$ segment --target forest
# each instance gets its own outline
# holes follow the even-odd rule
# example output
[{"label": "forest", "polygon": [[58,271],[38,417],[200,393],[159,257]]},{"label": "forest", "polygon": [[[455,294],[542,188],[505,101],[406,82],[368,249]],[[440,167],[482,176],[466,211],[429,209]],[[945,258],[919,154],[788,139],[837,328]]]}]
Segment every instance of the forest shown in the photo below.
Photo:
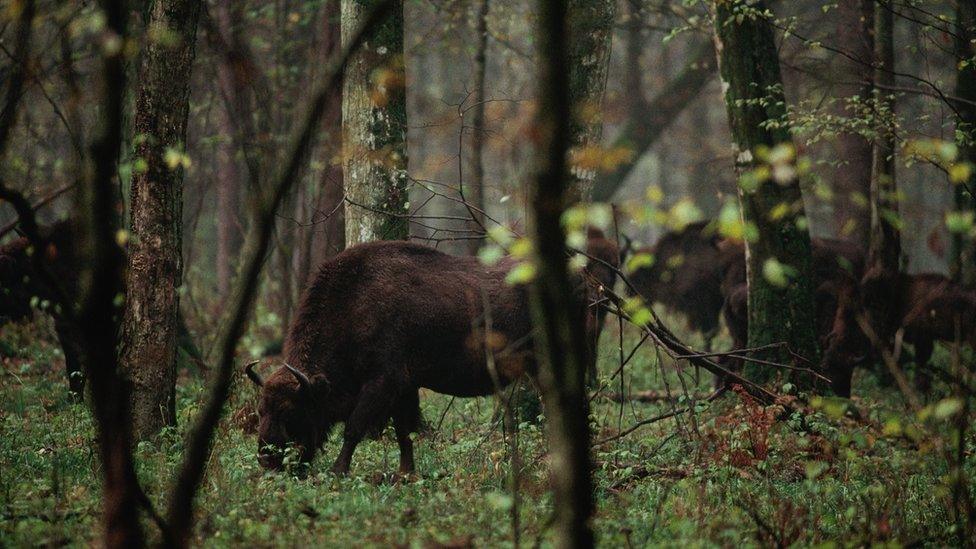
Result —
[{"label": "forest", "polygon": [[162,547],[976,547],[976,102],[976,0],[0,0],[0,547],[67,546]]}]

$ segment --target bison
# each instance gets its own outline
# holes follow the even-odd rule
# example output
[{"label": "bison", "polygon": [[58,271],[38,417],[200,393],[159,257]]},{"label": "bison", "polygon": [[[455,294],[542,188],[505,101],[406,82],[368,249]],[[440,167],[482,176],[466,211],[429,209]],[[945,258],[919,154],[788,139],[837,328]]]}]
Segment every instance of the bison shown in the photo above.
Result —
[{"label": "bison", "polygon": [[[853,367],[864,359],[870,350],[869,343],[858,327],[856,315],[859,309],[859,284],[855,275],[842,268],[833,270],[815,268],[814,272],[817,334],[819,345],[823,353],[819,370],[831,381],[831,389],[835,394],[846,397],[850,395]],[[733,340],[733,348],[745,348],[748,343],[748,286],[744,281],[729,289],[722,313]],[[737,367],[739,361],[731,361],[730,366]]]},{"label": "bison", "polygon": [[927,369],[936,341],[958,342],[976,349],[976,291],[964,288],[942,275],[934,273],[922,273],[913,275],[905,274],[898,275],[896,286],[895,306],[899,314],[897,327],[903,331],[903,340],[914,346],[914,359],[916,370],[916,384],[919,389],[927,392],[931,386]]},{"label": "bison", "polygon": [[[532,344],[528,288],[507,284],[504,278],[514,263],[510,258],[488,267],[474,258],[451,256],[423,245],[400,241],[368,243],[354,246],[322,264],[306,291],[285,342],[286,363],[264,380],[249,365],[248,376],[261,387],[258,433],[259,461],[264,468],[281,468],[283,449],[294,444],[302,461],[310,461],[336,424],[343,423],[343,444],[332,469],[337,474],[348,473],[355,448],[368,433],[383,429],[391,418],[400,452],[399,473],[408,474],[415,470],[411,435],[418,427],[420,388],[462,397],[488,396],[524,374],[535,375],[536,367]],[[596,341],[594,311],[587,303],[596,285],[588,272],[579,278],[579,306],[587,311],[588,341]]]},{"label": "bison", "polygon": [[[37,271],[32,256],[37,252],[26,238],[15,238],[0,248],[0,326],[10,322],[18,322],[31,319],[36,309],[41,309],[53,318],[55,331],[65,357],[66,372],[70,391],[80,395],[84,389],[84,378],[81,357],[81,346],[70,322],[59,305],[55,305],[59,293],[47,284]],[[40,235],[45,244],[45,249],[40,251],[45,267],[60,285],[60,289],[73,307],[81,298],[82,289],[78,281],[81,268],[81,259],[78,253],[81,243],[78,233],[70,221],[61,221],[41,228]],[[178,315],[179,348],[193,360],[199,362],[202,358],[187,330],[183,315]]]},{"label": "bison", "polygon": [[[26,238],[20,237],[0,247],[0,326],[9,322],[16,322],[31,319],[36,308],[43,306],[45,312],[53,317],[56,334],[64,353],[66,370],[70,391],[80,395],[84,387],[80,355],[80,343],[69,322],[56,302],[57,293],[43,279],[36,270],[32,255],[37,252]],[[78,296],[77,275],[78,259],[76,253],[78,243],[74,232],[68,222],[60,222],[41,229],[41,235],[46,245],[45,249],[40,251],[50,273],[61,285],[61,290],[71,298]]]},{"label": "bison", "polygon": [[[719,328],[719,319],[727,299],[746,279],[744,247],[740,242],[720,238],[709,228],[709,222],[698,222],[687,226],[683,230],[666,234],[652,247],[637,251],[652,254],[655,260],[651,266],[638,269],[629,277],[634,288],[648,302],[658,302],[686,316],[689,327],[702,333],[708,349]],[[856,244],[840,240],[814,238],[811,243],[816,279],[821,280],[850,273],[859,278],[864,262],[863,253]],[[729,326],[731,332],[736,327]]]}]

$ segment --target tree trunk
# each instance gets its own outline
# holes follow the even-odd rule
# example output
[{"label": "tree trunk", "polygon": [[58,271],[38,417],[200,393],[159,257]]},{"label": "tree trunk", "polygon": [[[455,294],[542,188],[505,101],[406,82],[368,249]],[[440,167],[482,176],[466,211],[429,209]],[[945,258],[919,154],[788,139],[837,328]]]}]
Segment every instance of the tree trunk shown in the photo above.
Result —
[{"label": "tree trunk", "polygon": [[[397,0],[393,15],[382,23],[370,41],[354,55],[346,73],[343,91],[344,178],[346,205],[346,242],[348,246],[376,240],[407,238],[409,226],[406,216],[408,202],[406,132],[406,102],[403,48],[403,0]],[[348,40],[348,33],[359,26],[365,13],[377,4],[377,0],[342,0],[341,26],[343,44]]]},{"label": "tree trunk", "polygon": [[134,123],[134,134],[145,137],[138,141],[136,156],[146,161],[147,170],[133,174],[131,185],[131,226],[133,235],[127,272],[127,294],[123,326],[122,363],[132,385],[131,393],[134,434],[139,440],[154,435],[164,426],[175,424],[175,369],[179,299],[177,289],[181,282],[181,232],[183,159],[189,100],[189,74],[193,65],[197,24],[201,5],[198,0],[156,0],[149,8],[149,37],[168,31],[175,33],[175,43],[148,42],[143,53]]},{"label": "tree trunk", "polygon": [[[976,165],[976,105],[976,59],[976,0],[957,0],[955,54],[957,65],[957,76],[955,95],[964,101],[958,101],[955,106],[959,116],[956,125],[957,136],[960,136],[958,161]],[[976,286],[976,240],[972,235],[958,234],[953,235],[953,249],[951,269],[954,279],[969,287]],[[955,183],[955,206],[958,211],[976,211],[976,198],[973,194],[976,189],[976,177],[973,172],[963,181]]]},{"label": "tree trunk", "polygon": [[[144,544],[139,515],[140,492],[133,462],[129,398],[119,365],[118,347],[121,311],[116,299],[124,291],[123,280],[124,253],[116,241],[119,228],[119,196],[116,178],[119,152],[122,145],[126,76],[123,51],[104,54],[100,83],[101,112],[99,128],[86,163],[84,197],[80,210],[87,230],[83,265],[87,267],[80,278],[87,287],[80,304],[78,327],[83,348],[83,363],[87,365],[92,405],[97,426],[102,467],[104,546],[109,547],[138,547]],[[129,37],[126,24],[129,14],[124,1],[104,0],[98,4],[106,16],[106,30],[124,43]]]},{"label": "tree trunk", "polygon": [[[324,236],[322,243],[315,248],[319,255],[313,255],[313,268],[321,261],[330,258],[345,249],[345,206],[343,202],[344,191],[343,176],[343,166],[341,161],[342,147],[342,95],[336,95],[331,99],[327,114],[324,119],[323,130],[327,136],[326,167],[322,175],[319,211],[330,217],[321,225]],[[325,9],[325,29],[323,47],[324,53],[330,56],[339,51],[341,46],[341,11],[338,2],[330,2]]]},{"label": "tree trunk", "polygon": [[583,329],[583,309],[577,306],[568,272],[564,233],[561,220],[568,193],[572,192],[565,164],[566,153],[578,124],[571,123],[570,72],[568,65],[574,58],[567,56],[568,37],[566,0],[539,0],[539,18],[538,38],[540,61],[537,131],[538,135],[538,163],[535,183],[530,190],[530,233],[534,241],[538,273],[530,294],[540,368],[540,380],[545,394],[555,515],[554,529],[557,547],[589,547],[594,544],[590,522],[594,508],[590,472],[588,409],[585,388],[586,359],[588,351]]},{"label": "tree trunk", "polygon": [[[611,44],[616,4],[616,0],[568,0],[568,10],[570,39],[568,43],[569,51],[569,91],[572,108],[570,129],[571,147],[578,150],[601,146],[603,122],[602,111],[611,51]],[[574,166],[572,170],[572,182],[568,196],[570,203],[589,199],[597,172],[591,168]]]},{"label": "tree trunk", "polygon": [[[834,142],[826,146],[832,157],[840,162],[829,171],[835,196],[833,201],[834,217],[839,237],[851,240],[866,249],[869,241],[870,227],[870,211],[862,205],[870,193],[872,157],[872,146],[869,140],[853,132],[845,132],[838,135]],[[857,61],[838,55],[836,68],[842,80],[850,82],[860,82],[864,80],[864,69],[873,57],[873,27],[874,0],[845,0],[838,5],[837,47],[854,57]],[[840,101],[833,113],[844,118],[850,116],[845,100],[853,96],[870,98],[872,86],[868,83],[839,85],[837,90]]]},{"label": "tree trunk", "polygon": [[[897,190],[895,175],[895,136],[892,129],[880,125],[872,148],[871,197],[871,229],[866,272],[862,280],[861,292],[867,318],[880,342],[885,345],[889,344],[898,328],[899,312],[897,290],[897,279],[900,268],[900,237],[896,223],[898,213]],[[880,108],[894,112],[895,105],[888,90],[894,85],[894,63],[893,30],[894,16],[890,6],[877,5],[874,16],[874,98]]]},{"label": "tree trunk", "polygon": [[[472,220],[469,227],[474,231],[483,231],[485,219],[484,180],[484,170],[483,159],[485,140],[485,125],[486,95],[485,90],[486,56],[488,40],[487,18],[490,6],[489,0],[480,0],[476,24],[477,47],[474,60],[474,102],[471,128],[470,169],[467,174],[468,184],[464,185],[466,202],[472,206],[469,210]],[[481,240],[473,239],[468,241],[468,252],[473,255],[477,253],[482,244]]]},{"label": "tree trunk", "polygon": [[[239,203],[238,199],[240,174],[237,167],[235,141],[232,136],[236,133],[233,121],[235,107],[240,101],[236,98],[237,88],[235,84],[234,68],[226,58],[222,58],[217,68],[220,93],[224,97],[218,108],[218,126],[221,138],[217,146],[217,225],[216,272],[218,296],[222,300],[228,299],[235,270],[236,257],[242,243],[237,214]],[[239,11],[243,5],[239,2],[233,5],[233,0],[219,0],[215,6],[215,21],[221,35],[227,38],[238,32]],[[231,38],[230,42],[237,42]]]},{"label": "tree trunk", "polygon": [[609,201],[623,184],[638,161],[688,105],[692,103],[712,77],[714,70],[714,51],[711,45],[705,42],[693,51],[692,60],[680,74],[666,86],[664,90],[648,103],[644,116],[627,121],[621,134],[614,142],[612,148],[627,147],[635,152],[630,161],[622,163],[610,172],[598,178],[592,192],[592,199],[596,201]]},{"label": "tree trunk", "polygon": [[[804,215],[802,197],[795,171],[791,172],[795,159],[785,166],[786,174],[777,181],[767,179],[748,189],[740,184],[739,195],[743,219],[758,229],[758,237],[746,242],[748,293],[748,338],[750,347],[785,342],[803,357],[816,363],[819,357],[815,326],[815,309],[812,289],[810,239],[806,229],[796,224]],[[784,146],[795,152],[786,120],[786,109],[778,57],[771,25],[761,14],[736,17],[735,10],[746,6],[738,1],[715,0],[715,43],[731,129],[737,168],[741,171],[753,169],[760,165],[761,150]],[[763,273],[779,264],[786,265],[796,273],[784,282]],[[756,380],[767,380],[771,372],[751,364],[745,373]],[[764,353],[764,358],[788,362],[790,358],[784,349]],[[749,12],[766,12],[765,2],[749,2]]]}]

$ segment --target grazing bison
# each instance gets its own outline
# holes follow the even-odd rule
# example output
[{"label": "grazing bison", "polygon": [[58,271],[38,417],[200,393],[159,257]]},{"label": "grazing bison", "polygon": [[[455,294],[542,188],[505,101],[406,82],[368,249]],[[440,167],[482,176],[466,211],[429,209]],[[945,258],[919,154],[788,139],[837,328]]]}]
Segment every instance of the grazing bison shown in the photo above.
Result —
[{"label": "grazing bison", "polygon": [[[654,264],[637,270],[629,277],[636,291],[649,302],[658,302],[687,316],[689,327],[703,333],[707,347],[711,347],[711,340],[718,332],[720,317],[727,298],[738,286],[746,282],[746,270],[743,244],[721,239],[710,230],[706,221],[687,225],[684,230],[666,234],[652,247],[638,251],[653,254]],[[817,280],[823,280],[849,272],[859,277],[864,263],[863,252],[854,244],[847,241],[813,238],[812,251]]]},{"label": "grazing bison", "polygon": [[[460,397],[487,396],[525,373],[532,375],[537,371],[532,348],[530,311],[526,287],[509,285],[504,280],[514,261],[507,259],[494,266],[484,266],[476,258],[451,256],[422,245],[405,242],[373,242],[352,247],[324,263],[307,289],[285,343],[286,364],[263,380],[249,366],[247,375],[261,387],[258,435],[260,464],[268,468],[280,468],[283,448],[295,444],[303,461],[310,461],[335,425],[344,422],[343,445],[332,469],[335,473],[347,474],[355,448],[366,434],[382,429],[392,419],[400,453],[399,473],[407,474],[415,470],[410,433],[417,429],[420,387]],[[593,296],[580,276],[579,307],[588,309],[586,298]],[[597,323],[588,319],[587,328],[592,331]]]}]

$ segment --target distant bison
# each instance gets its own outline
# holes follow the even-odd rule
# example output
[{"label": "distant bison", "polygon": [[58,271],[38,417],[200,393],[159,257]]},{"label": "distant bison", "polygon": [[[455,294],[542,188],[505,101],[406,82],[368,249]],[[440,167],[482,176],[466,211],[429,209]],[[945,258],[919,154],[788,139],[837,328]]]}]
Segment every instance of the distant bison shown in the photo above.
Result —
[{"label": "distant bison", "polygon": [[[857,277],[843,269],[814,269],[814,295],[816,307],[816,325],[818,342],[823,355],[819,367],[820,372],[831,381],[831,391],[841,396],[850,396],[853,369],[870,351],[869,343],[857,326],[857,317],[859,302],[859,289]],[[723,310],[723,315],[732,337],[734,349],[748,347],[748,287],[746,283],[739,283],[729,290]],[[728,361],[733,367],[738,367],[738,361]]]},{"label": "distant bison", "polygon": [[[707,348],[711,346],[711,340],[718,332],[720,316],[727,297],[746,281],[744,246],[732,240],[723,240],[710,229],[708,221],[687,225],[682,231],[666,233],[653,247],[637,251],[654,255],[654,263],[631,274],[630,279],[637,292],[650,302],[659,302],[687,317],[689,327],[704,334]],[[812,243],[813,260],[817,280],[825,280],[839,273],[850,273],[859,278],[864,262],[863,253],[855,244],[839,240],[813,238]],[[736,328],[729,325],[730,332]]]},{"label": "distant bison", "polygon": [[[260,464],[269,468],[280,468],[283,448],[295,444],[303,461],[310,461],[335,425],[344,422],[343,445],[332,470],[340,474],[348,472],[355,448],[366,434],[380,430],[392,419],[400,451],[400,473],[414,471],[413,449],[410,433],[416,431],[419,414],[419,387],[461,397],[487,396],[525,373],[536,373],[527,287],[507,284],[504,278],[514,262],[507,259],[494,266],[484,266],[476,258],[451,256],[422,245],[405,242],[375,242],[352,247],[323,264],[306,291],[285,343],[286,364],[263,380],[249,367],[248,376],[261,386],[258,434]],[[586,305],[592,284],[582,284],[586,276],[580,278],[579,307],[589,310],[588,341],[596,340],[595,312]]]},{"label": "distant bison", "polygon": [[[61,221],[40,229],[41,237],[47,243],[44,250],[36,251],[26,238],[16,238],[0,247],[0,326],[10,322],[18,322],[31,319],[35,311],[41,309],[53,318],[56,333],[65,357],[66,372],[70,390],[78,394],[83,393],[85,381],[81,359],[81,346],[66,315],[56,303],[57,293],[35,269],[33,254],[40,253],[44,264],[73,306],[81,299],[81,287],[79,283],[81,260],[78,254],[81,246],[80,238],[69,221]],[[183,316],[178,315],[179,347],[192,359],[199,361],[201,357],[186,328]]]},{"label": "distant bison", "polygon": [[929,390],[929,376],[927,368],[936,341],[958,342],[976,349],[976,291],[965,289],[941,274],[923,273],[914,275],[901,274],[898,279],[896,303],[900,314],[899,328],[904,330],[904,341],[915,346],[916,382],[921,391]]},{"label": "distant bison", "polygon": [[78,260],[76,254],[78,244],[75,233],[67,222],[61,222],[41,229],[42,237],[47,243],[45,250],[36,251],[26,238],[17,238],[0,247],[0,326],[9,322],[18,322],[32,318],[35,309],[45,305],[45,312],[53,316],[56,333],[64,353],[70,390],[79,394],[83,391],[84,381],[80,360],[80,343],[60,309],[54,305],[57,294],[43,279],[35,269],[33,254],[40,253],[51,274],[70,298],[75,299],[78,293]]}]

